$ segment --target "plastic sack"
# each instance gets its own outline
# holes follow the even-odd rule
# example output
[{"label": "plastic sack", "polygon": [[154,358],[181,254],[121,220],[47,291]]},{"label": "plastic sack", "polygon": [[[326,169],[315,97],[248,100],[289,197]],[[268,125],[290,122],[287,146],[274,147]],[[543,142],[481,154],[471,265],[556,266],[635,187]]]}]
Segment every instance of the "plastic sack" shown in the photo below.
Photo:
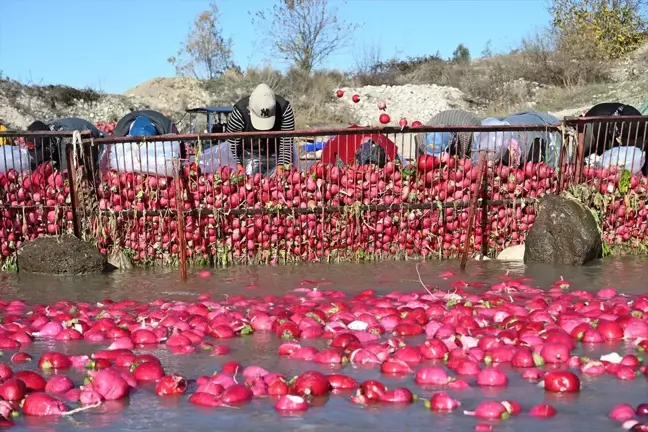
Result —
[{"label": "plastic sack", "polygon": [[[232,153],[228,142],[222,142],[202,151],[198,158],[194,156],[190,157],[190,162],[196,162],[201,171],[205,173],[214,173],[224,166],[228,166],[234,169],[236,168],[236,161],[235,157]],[[246,174],[252,175],[258,172],[264,175],[269,176],[273,174],[276,168],[276,157],[272,156],[267,158],[263,157],[254,157],[250,151],[244,151],[243,158],[243,163]],[[293,164],[298,167],[299,159],[299,153],[297,145],[293,144]]]},{"label": "plastic sack", "polygon": [[[487,159],[490,161],[497,162],[502,160],[508,148],[512,138],[512,133],[509,131],[502,131],[498,132],[476,132],[474,135],[474,141],[472,151],[472,158],[474,163],[477,163],[481,152],[487,152]],[[510,125],[508,122],[493,118],[488,118],[482,121],[482,126]]]},{"label": "plastic sack", "polygon": [[607,151],[602,154],[597,164],[598,167],[608,167],[615,166],[629,171],[633,174],[639,174],[645,163],[645,153],[640,149],[636,147],[623,147],[617,147]]},{"label": "plastic sack", "polygon": [[419,151],[421,154],[434,155],[438,155],[447,151],[456,138],[456,133],[452,132],[429,132],[431,133],[424,134],[419,144]]},{"label": "plastic sack", "polygon": [[198,156],[192,156],[188,159],[191,163],[195,162],[198,166],[201,172],[208,174],[216,173],[221,167],[228,166],[235,170],[236,166],[236,161],[235,157],[232,153],[227,142],[223,142],[212,146],[203,150]]},{"label": "plastic sack", "polygon": [[9,145],[0,146],[0,173],[5,173],[12,169],[18,172],[23,172],[30,171],[32,168],[33,159],[29,153],[29,151],[18,146]]},{"label": "plastic sack", "polygon": [[175,175],[175,163],[180,157],[180,143],[176,141],[161,141],[157,142],[127,143],[108,145],[108,150],[103,152],[100,157],[101,161],[101,165],[104,170],[114,170],[122,172],[130,172],[171,177]]}]

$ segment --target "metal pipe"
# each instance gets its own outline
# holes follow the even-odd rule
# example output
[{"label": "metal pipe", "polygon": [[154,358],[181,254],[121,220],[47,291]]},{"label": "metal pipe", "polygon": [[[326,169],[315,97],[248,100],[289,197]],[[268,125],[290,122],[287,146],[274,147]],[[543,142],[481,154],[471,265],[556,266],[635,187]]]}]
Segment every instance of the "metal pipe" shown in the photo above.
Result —
[{"label": "metal pipe", "polygon": [[121,137],[110,137],[93,139],[94,145],[132,142],[161,141],[179,141],[200,139],[222,141],[232,138],[305,137],[335,135],[396,134],[443,132],[495,132],[510,131],[514,132],[529,131],[557,131],[561,125],[499,125],[477,126],[422,126],[414,128],[386,127],[342,128],[318,129],[287,131],[265,131],[205,134],[172,134],[142,137],[133,136]]}]

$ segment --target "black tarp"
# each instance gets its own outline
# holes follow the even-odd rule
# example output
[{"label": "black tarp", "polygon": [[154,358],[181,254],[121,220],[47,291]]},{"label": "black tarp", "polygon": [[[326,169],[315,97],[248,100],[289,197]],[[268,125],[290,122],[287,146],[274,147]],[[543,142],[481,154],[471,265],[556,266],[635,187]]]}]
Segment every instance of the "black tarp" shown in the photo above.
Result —
[{"label": "black tarp", "polygon": [[640,111],[629,105],[614,102],[597,104],[584,114],[585,117],[612,117],[616,119],[607,122],[593,123],[585,126],[585,157],[595,153],[600,156],[606,151],[618,146],[634,146],[644,149],[643,137],[645,129],[645,125],[643,121],[626,121],[618,117],[631,116],[641,116]]},{"label": "black tarp", "polygon": [[[52,122],[51,127],[52,130],[63,131],[90,131],[94,138],[100,138],[106,136],[106,134],[99,130],[94,124],[87,120],[77,117],[69,117],[58,119]],[[62,139],[56,137],[53,141],[53,158],[61,169],[67,169],[67,158],[65,152],[66,144],[72,140],[69,138]],[[92,163],[96,168],[98,161],[98,157],[100,150],[95,145],[90,150],[92,158]]]}]

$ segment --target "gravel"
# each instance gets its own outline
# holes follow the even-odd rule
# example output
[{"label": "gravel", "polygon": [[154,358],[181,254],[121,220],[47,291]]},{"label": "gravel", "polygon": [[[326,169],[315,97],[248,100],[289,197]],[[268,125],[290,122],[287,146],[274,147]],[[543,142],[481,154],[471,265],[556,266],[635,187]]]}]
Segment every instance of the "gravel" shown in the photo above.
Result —
[{"label": "gravel", "polygon": [[[382,100],[387,106],[385,111],[390,117],[392,126],[396,126],[401,118],[406,118],[410,124],[416,120],[425,123],[437,113],[450,109],[469,109],[470,105],[467,101],[464,94],[459,89],[434,85],[413,85],[409,84],[400,86],[368,86],[357,88],[341,88],[345,93],[338,103],[348,104],[361,125],[379,125],[379,115],[384,111],[379,110],[377,103]],[[352,98],[355,93],[361,97],[359,103],[354,103]]]}]

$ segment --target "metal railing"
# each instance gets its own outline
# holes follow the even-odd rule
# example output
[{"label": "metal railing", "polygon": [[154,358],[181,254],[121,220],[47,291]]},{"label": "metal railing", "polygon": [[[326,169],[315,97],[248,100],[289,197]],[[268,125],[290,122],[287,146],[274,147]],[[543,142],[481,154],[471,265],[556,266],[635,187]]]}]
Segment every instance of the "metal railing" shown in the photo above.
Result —
[{"label": "metal railing", "polygon": [[[646,122],[647,118],[618,118],[615,129],[608,118],[570,118],[558,125],[389,128],[353,128],[283,132],[223,134],[187,134],[150,137],[112,137],[93,139],[86,135],[80,145],[65,144],[68,163],[67,186],[63,190],[65,204],[70,208],[66,227],[80,236],[93,239],[104,254],[118,249],[140,264],[178,264],[185,275],[187,264],[226,265],[232,263],[274,263],[298,261],[430,257],[465,259],[476,254],[493,256],[507,246],[522,243],[534,221],[536,200],[546,193],[558,193],[568,188],[575,194],[574,186],[590,180],[591,167],[585,165],[587,143],[600,143],[603,150],[609,137],[629,136],[620,125]],[[293,163],[276,172],[278,154],[270,150],[290,138],[293,142]],[[252,165],[245,151],[231,153],[228,139],[239,139],[260,158]],[[633,235],[607,219],[602,224],[625,239]],[[611,192],[607,198],[618,210],[620,197]],[[596,133],[586,132],[605,121],[608,128]],[[0,135],[14,138],[37,133],[4,133]],[[361,164],[357,153],[378,166]],[[41,133],[70,139],[72,134]],[[24,205],[17,205],[16,212],[24,211]],[[5,223],[5,231],[17,230]],[[0,188],[0,201],[7,195]],[[10,256],[14,248],[6,248]]]}]

